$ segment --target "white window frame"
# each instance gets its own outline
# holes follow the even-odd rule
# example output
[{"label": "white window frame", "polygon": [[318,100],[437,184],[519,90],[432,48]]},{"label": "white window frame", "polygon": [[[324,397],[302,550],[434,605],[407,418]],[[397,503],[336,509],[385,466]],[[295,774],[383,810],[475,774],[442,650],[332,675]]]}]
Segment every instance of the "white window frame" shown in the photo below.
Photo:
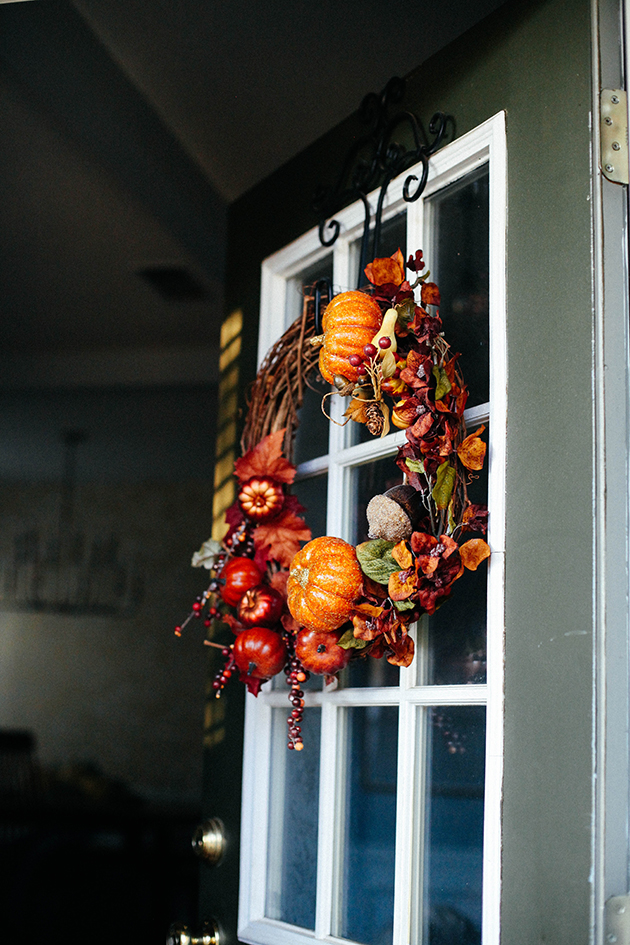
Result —
[{"label": "white window frame", "polygon": [[[286,692],[265,686],[257,699],[247,695],[244,751],[238,939],[258,945],[305,945],[314,941],[344,942],[331,934],[334,877],[335,787],[339,782],[338,714],[342,706],[398,704],[400,710],[393,945],[408,945],[412,919],[412,887],[422,815],[413,810],[418,759],[414,756],[419,720],[423,707],[446,705],[487,705],[483,878],[482,945],[498,945],[500,938],[501,856],[501,817],[503,762],[504,562],[505,534],[505,484],[507,399],[506,312],[506,259],[507,185],[505,117],[501,112],[433,155],[425,193],[416,203],[404,204],[401,190],[408,172],[390,184],[383,220],[407,209],[407,245],[410,251],[422,248],[429,263],[432,255],[424,204],[432,195],[484,165],[489,165],[490,234],[489,260],[490,364],[490,402],[466,411],[467,423],[489,422],[490,431],[488,503],[491,511],[488,539],[492,552],[488,569],[487,685],[419,685],[422,668],[420,653],[409,668],[401,670],[401,686],[384,689],[353,689],[307,693],[307,704],[322,706],[322,752],[320,764],[320,800],[316,926],[314,933],[265,917],[267,852],[270,793],[271,723],[273,707],[288,707]],[[382,439],[349,447],[348,429],[331,425],[329,454],[298,468],[302,478],[328,470],[327,533],[348,539],[350,524],[344,498],[352,469],[361,463],[389,455],[406,439],[402,430]],[[265,260],[262,267],[259,362],[286,327],[287,286],[297,274],[332,252],[320,244],[316,228]],[[354,256],[351,247],[361,235],[363,208],[358,203],[337,214],[341,232],[333,248],[333,281],[336,289],[355,288],[356,273],[350,271]]]}]

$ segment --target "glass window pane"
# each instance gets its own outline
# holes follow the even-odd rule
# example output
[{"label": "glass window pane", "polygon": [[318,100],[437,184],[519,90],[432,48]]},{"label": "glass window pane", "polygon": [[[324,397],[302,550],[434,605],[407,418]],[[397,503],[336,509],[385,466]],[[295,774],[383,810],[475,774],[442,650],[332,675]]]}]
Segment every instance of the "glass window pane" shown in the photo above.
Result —
[{"label": "glass window pane", "polygon": [[326,535],[327,501],[327,494],[328,478],[327,473],[296,481],[291,487],[291,491],[306,510],[304,514],[305,520],[312,533],[313,538]]},{"label": "glass window pane", "polygon": [[[373,241],[373,225],[371,233],[366,264],[371,262],[375,256],[382,257],[391,256],[400,248],[404,256],[406,256],[406,243],[407,217],[406,210],[382,222],[379,245],[376,253],[372,253]],[[358,286],[362,288],[370,285],[364,273],[359,271],[361,248],[361,239],[356,239],[350,246],[350,284],[348,288],[354,289]]]},{"label": "glass window pane", "polygon": [[[424,864],[420,871],[422,879],[423,920],[416,923],[415,943],[452,942],[478,945],[481,941],[482,874],[485,752],[485,706],[439,706],[427,710],[425,717],[427,748],[424,831]],[[423,927],[423,934],[419,934],[418,926]]]},{"label": "glass window pane", "polygon": [[[486,624],[487,602],[487,564],[482,564],[476,572],[465,570],[454,586],[453,593],[428,620],[429,657],[428,662],[428,684],[462,684],[486,682]],[[468,495],[471,502],[487,504],[487,467],[483,470],[469,477]]]},{"label": "glass window pane", "polygon": [[487,167],[477,174],[442,190],[430,200],[431,216],[434,231],[433,258],[426,260],[432,278],[439,285],[441,296],[440,312],[446,336],[453,350],[461,353],[460,364],[470,393],[468,407],[489,401],[489,327],[488,310],[489,274],[489,181]]},{"label": "glass window pane", "polygon": [[392,940],[393,920],[396,802],[398,727],[398,708],[393,706],[369,706],[345,709],[346,734],[345,771],[346,782],[344,820],[341,832],[342,848],[339,852],[341,897],[339,913],[334,934],[368,945],[384,945]]},{"label": "glass window pane", "polygon": [[368,657],[359,657],[352,660],[339,676],[341,688],[391,687],[399,685],[399,668],[388,663],[385,657],[379,659]]},{"label": "glass window pane", "polygon": [[332,283],[333,267],[333,258],[331,253],[316,262],[304,268],[293,277],[287,280],[285,322],[286,329],[303,313],[304,287],[314,285],[319,279],[328,278]]},{"label": "glass window pane", "polygon": [[319,773],[321,710],[317,708],[307,708],[301,725],[305,749],[299,753],[287,750],[287,710],[274,708],[272,723],[271,775],[266,906],[265,914],[269,917],[312,930],[315,926],[319,785]]},{"label": "glass window pane", "polygon": [[322,410],[322,398],[330,390],[330,386],[324,382],[316,367],[309,376],[304,390],[303,403],[298,413],[299,425],[296,431],[293,458],[293,462],[297,465],[328,453],[329,422]]},{"label": "glass window pane", "polygon": [[352,541],[355,545],[366,540],[368,536],[368,526],[366,514],[367,505],[373,496],[383,493],[402,482],[402,474],[395,462],[395,452],[391,456],[356,467],[353,471],[353,481],[355,498],[354,509],[354,520],[351,534],[353,535]]}]

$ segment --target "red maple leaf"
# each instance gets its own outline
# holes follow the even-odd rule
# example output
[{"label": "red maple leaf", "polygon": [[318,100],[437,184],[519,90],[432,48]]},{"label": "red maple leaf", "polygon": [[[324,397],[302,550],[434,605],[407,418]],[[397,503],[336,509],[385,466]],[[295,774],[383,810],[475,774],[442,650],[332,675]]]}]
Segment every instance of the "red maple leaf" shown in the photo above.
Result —
[{"label": "red maple leaf", "polygon": [[234,473],[242,484],[253,477],[268,477],[287,484],[292,483],[296,473],[296,468],[284,457],[282,450],[285,428],[265,437],[252,449],[235,462]]},{"label": "red maple leaf", "polygon": [[305,524],[304,520],[291,509],[283,509],[282,514],[274,519],[268,524],[261,524],[254,530],[254,541],[257,551],[256,560],[261,554],[265,561],[274,560],[284,567],[289,567],[295,555],[300,549],[300,542],[311,540],[311,531]]}]

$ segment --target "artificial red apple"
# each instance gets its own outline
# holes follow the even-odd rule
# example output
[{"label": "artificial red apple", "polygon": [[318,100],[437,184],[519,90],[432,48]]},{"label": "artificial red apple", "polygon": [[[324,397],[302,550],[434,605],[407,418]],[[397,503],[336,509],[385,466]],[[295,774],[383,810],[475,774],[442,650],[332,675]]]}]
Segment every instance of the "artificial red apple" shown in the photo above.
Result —
[{"label": "artificial red apple", "polygon": [[246,629],[239,633],[236,639],[232,650],[235,663],[241,673],[248,676],[260,679],[268,679],[282,670],[288,660],[288,653],[284,642],[280,634],[266,627],[255,626]]},{"label": "artificial red apple", "polygon": [[295,644],[295,653],[305,670],[319,675],[333,675],[337,673],[347,665],[352,655],[352,650],[337,645],[344,631],[338,630],[330,632],[302,629],[297,634]]},{"label": "artificial red apple", "polygon": [[260,626],[271,627],[278,623],[284,606],[284,600],[281,594],[273,588],[264,584],[259,584],[245,592],[238,603],[237,612],[239,621],[246,626]]},{"label": "artificial red apple", "polygon": [[244,557],[234,557],[227,561],[220,575],[225,582],[220,590],[221,598],[230,606],[236,606],[245,592],[256,585],[260,584],[262,577],[261,571],[252,559]]}]

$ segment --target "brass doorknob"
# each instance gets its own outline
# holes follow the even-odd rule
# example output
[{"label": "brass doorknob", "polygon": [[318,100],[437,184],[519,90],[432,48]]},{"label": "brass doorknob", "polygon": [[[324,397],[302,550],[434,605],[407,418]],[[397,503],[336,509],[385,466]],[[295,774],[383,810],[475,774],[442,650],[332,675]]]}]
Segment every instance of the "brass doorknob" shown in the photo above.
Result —
[{"label": "brass doorknob", "polygon": [[193,852],[206,862],[212,865],[218,864],[224,854],[226,842],[224,825],[219,818],[213,818],[204,822],[196,828],[192,840]]},{"label": "brass doorknob", "polygon": [[212,919],[203,923],[199,935],[193,935],[187,925],[183,923],[173,923],[170,928],[167,936],[166,945],[221,945],[219,927],[217,921]]}]

